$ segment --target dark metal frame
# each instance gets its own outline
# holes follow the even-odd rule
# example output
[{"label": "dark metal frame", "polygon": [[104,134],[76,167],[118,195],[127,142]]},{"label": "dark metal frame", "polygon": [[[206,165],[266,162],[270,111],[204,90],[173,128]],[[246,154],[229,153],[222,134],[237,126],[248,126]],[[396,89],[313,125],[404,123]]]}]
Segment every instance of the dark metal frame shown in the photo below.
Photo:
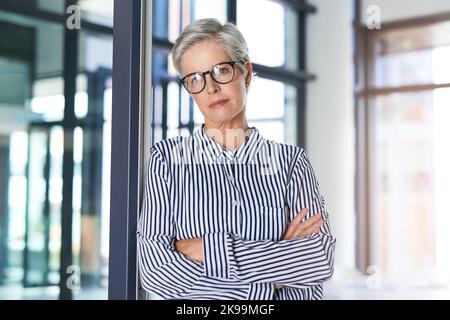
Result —
[{"label": "dark metal frame", "polygon": [[4,268],[8,259],[8,253],[6,243],[8,236],[9,231],[8,229],[9,221],[7,213],[8,207],[9,189],[9,181],[7,177],[9,173],[9,161],[10,147],[6,140],[8,139],[4,135],[0,135],[0,285],[2,284],[5,277]]},{"label": "dark metal frame", "polygon": [[229,21],[235,24],[237,23],[237,0],[228,0],[227,3],[227,15],[228,21]]},{"label": "dark metal frame", "polygon": [[316,11],[316,7],[310,4],[303,0],[273,0],[271,1],[277,2],[290,7],[295,10],[302,12],[309,13],[315,13]]},{"label": "dark metal frame", "polygon": [[[61,233],[62,237],[61,244],[60,269],[60,280],[59,284],[60,290],[59,297],[62,301],[72,299],[72,290],[66,285],[69,278],[68,268],[73,264],[72,242],[73,194],[73,175],[74,171],[73,148],[73,134],[75,127],[75,104],[76,80],[78,61],[78,39],[79,33],[75,30],[70,30],[66,28],[64,38],[64,95],[65,99],[64,118],[64,140],[63,169],[62,173],[63,177],[62,203],[61,214]],[[66,0],[66,7],[77,3],[77,0]]]},{"label": "dark metal frame", "polygon": [[141,54],[141,0],[115,0],[114,5],[113,78],[112,125],[111,174],[110,246],[109,269],[109,299],[137,299],[137,254],[136,237],[137,219],[139,207],[138,195],[139,167],[139,126]]},{"label": "dark metal frame", "polygon": [[315,76],[306,73],[307,66],[306,65],[306,22],[307,14],[311,12],[315,12],[315,8],[307,4],[305,0],[300,1],[285,1],[287,3],[291,4],[295,2],[298,10],[298,60],[298,68],[303,76],[303,81],[300,81],[297,86],[297,110],[296,114],[297,136],[297,145],[305,147],[306,145],[306,110],[307,112],[306,104],[306,81],[315,79]]}]

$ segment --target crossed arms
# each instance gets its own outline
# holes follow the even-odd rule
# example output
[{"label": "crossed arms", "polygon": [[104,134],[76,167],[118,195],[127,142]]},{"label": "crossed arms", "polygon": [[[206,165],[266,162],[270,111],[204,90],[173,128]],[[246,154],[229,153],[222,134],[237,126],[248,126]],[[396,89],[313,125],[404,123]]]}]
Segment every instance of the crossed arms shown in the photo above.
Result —
[{"label": "crossed arms", "polygon": [[208,233],[199,238],[176,241],[173,217],[170,211],[170,199],[167,184],[167,169],[160,153],[152,148],[145,188],[143,205],[138,227],[139,263],[143,288],[153,292],[164,298],[186,298],[195,288],[199,288],[211,278],[229,279],[244,283],[272,283],[278,288],[285,286],[295,288],[303,288],[316,285],[330,278],[333,272],[335,239],[331,235],[328,217],[310,164],[305,154],[301,155],[296,166],[288,192],[289,205],[299,212],[288,226],[282,240],[278,241],[266,240],[257,241],[244,239],[238,236],[224,232]]}]

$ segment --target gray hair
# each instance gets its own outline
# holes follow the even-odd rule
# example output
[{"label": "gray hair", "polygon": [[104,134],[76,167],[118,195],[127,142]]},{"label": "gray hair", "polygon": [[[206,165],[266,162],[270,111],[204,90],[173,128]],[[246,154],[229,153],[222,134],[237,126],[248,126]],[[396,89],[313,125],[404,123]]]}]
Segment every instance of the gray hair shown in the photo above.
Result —
[{"label": "gray hair", "polygon": [[[215,18],[198,19],[186,27],[177,39],[172,50],[172,56],[173,64],[178,74],[181,75],[181,70],[180,65],[182,56],[189,48],[198,43],[207,40],[215,39],[224,49],[233,61],[237,61],[244,62],[249,60],[248,49],[246,42],[242,34],[235,25],[229,22],[223,25]],[[237,64],[245,74],[246,76],[246,70],[244,66]]]}]

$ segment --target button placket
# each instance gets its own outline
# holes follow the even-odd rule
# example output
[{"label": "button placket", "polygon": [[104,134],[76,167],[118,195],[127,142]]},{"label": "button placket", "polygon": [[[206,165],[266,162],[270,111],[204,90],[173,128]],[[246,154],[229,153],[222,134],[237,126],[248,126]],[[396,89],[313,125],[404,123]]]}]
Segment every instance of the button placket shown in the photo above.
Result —
[{"label": "button placket", "polygon": [[243,229],[242,231],[243,223],[242,225],[243,219],[242,214],[242,198],[241,191],[237,183],[236,175],[238,162],[236,157],[233,158],[232,170],[233,176],[232,183],[235,192],[236,198],[234,201],[234,205],[236,206],[236,218],[238,221],[238,226],[240,226],[241,230],[239,230],[240,234],[243,235]]},{"label": "button placket", "polygon": [[[235,176],[236,170],[236,156],[229,159],[225,156],[224,152],[220,160],[222,171],[231,188],[232,199],[231,200],[231,206],[233,214],[233,217],[236,221],[235,225],[242,226],[242,209],[241,211],[242,198],[240,190],[237,185]],[[242,234],[242,230],[235,230],[236,233]]]}]

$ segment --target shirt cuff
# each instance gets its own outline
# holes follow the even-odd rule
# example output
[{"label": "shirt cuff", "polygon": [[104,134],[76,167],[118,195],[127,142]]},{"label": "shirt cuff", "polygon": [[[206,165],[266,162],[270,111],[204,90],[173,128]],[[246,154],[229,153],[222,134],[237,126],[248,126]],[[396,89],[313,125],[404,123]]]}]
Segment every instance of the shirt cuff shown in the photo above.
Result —
[{"label": "shirt cuff", "polygon": [[208,277],[221,278],[227,279],[232,278],[230,274],[234,264],[233,245],[232,237],[228,233],[222,232],[216,233],[208,233],[203,236],[203,251],[205,275]]}]

